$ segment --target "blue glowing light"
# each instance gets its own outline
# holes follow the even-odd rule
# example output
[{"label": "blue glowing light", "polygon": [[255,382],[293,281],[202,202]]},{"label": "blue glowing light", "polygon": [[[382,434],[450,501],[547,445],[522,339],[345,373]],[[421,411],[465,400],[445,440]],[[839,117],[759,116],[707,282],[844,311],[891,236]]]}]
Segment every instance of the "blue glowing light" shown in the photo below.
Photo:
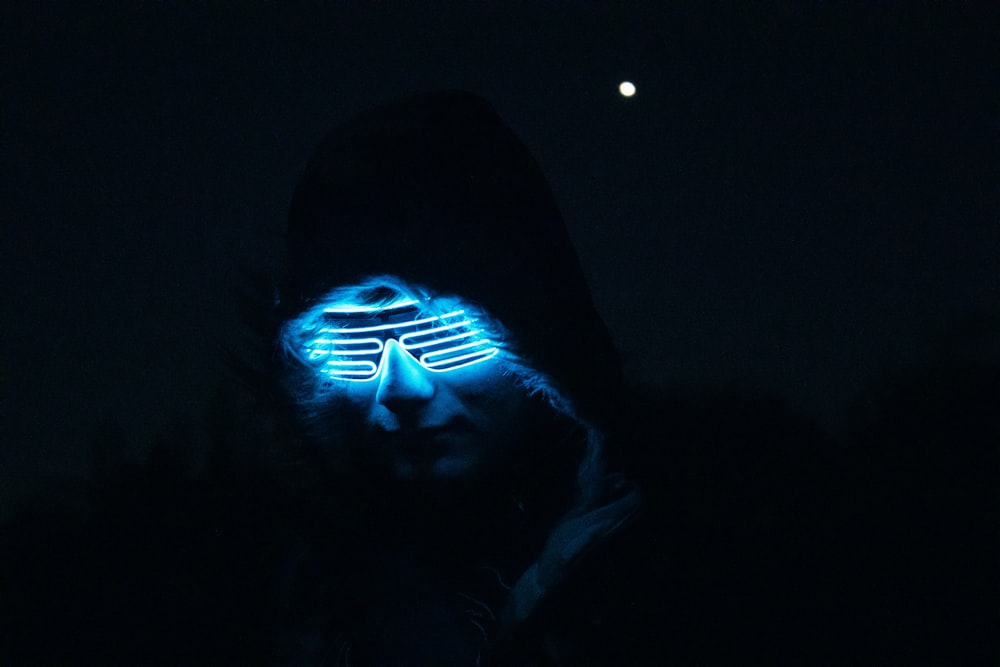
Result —
[{"label": "blue glowing light", "polygon": [[425,369],[434,372],[449,372],[491,359],[498,354],[498,348],[488,337],[484,329],[475,327],[475,317],[467,316],[464,308],[440,315],[422,316],[417,306],[418,300],[406,299],[384,306],[341,305],[324,308],[322,318],[334,326],[321,326],[316,332],[319,336],[306,343],[304,351],[306,359],[318,363],[320,372],[334,379],[358,382],[372,381],[379,376],[384,362],[385,342],[392,339]]},{"label": "blue glowing light", "polygon": [[406,299],[384,306],[367,306],[359,305],[335,306],[325,307],[322,312],[329,313],[345,313],[349,314],[366,313],[375,313],[388,310],[403,308],[417,304],[419,301],[412,299]]}]

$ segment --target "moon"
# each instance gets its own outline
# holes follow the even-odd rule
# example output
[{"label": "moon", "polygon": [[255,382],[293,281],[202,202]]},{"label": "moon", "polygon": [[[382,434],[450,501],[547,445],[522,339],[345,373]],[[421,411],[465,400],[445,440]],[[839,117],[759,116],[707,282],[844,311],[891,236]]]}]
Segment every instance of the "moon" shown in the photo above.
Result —
[{"label": "moon", "polygon": [[624,81],[620,83],[618,88],[621,95],[625,97],[632,97],[636,92],[636,88],[634,84],[628,81]]}]

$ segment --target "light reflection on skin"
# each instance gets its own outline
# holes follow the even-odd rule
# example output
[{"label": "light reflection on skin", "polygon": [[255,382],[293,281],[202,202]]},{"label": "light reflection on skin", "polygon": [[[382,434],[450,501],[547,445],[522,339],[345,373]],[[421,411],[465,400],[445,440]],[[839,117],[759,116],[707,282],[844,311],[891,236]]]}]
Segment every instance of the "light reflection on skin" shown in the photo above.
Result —
[{"label": "light reflection on skin", "polygon": [[393,339],[386,344],[381,375],[375,383],[350,383],[341,395],[344,406],[363,417],[367,442],[382,449],[381,454],[387,457],[393,474],[400,479],[453,479],[473,474],[499,461],[526,421],[529,401],[525,391],[516,385],[513,377],[503,373],[501,365],[490,361],[462,368],[446,373],[435,373],[423,367]]}]

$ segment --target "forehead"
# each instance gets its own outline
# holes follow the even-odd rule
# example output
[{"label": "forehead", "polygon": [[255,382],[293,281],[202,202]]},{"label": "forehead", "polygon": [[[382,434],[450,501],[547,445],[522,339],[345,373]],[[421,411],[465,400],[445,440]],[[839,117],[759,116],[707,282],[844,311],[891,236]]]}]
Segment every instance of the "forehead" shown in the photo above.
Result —
[{"label": "forehead", "polygon": [[324,308],[358,310],[367,307],[373,310],[400,303],[407,300],[424,301],[441,296],[441,292],[418,283],[410,281],[400,276],[391,274],[382,274],[361,278],[356,281],[334,285],[321,294],[313,303]]},{"label": "forehead", "polygon": [[323,313],[331,317],[343,316],[348,317],[355,317],[359,315],[367,315],[371,316],[382,315],[386,316],[409,310],[413,310],[415,306],[419,304],[421,300],[401,296],[385,304],[373,303],[367,303],[362,299],[344,299],[328,301],[322,305]]},{"label": "forehead", "polygon": [[401,295],[388,301],[380,300],[374,303],[367,303],[354,299],[344,299],[332,300],[321,303],[317,309],[315,316],[331,323],[338,323],[353,331],[371,331],[390,330],[396,325],[410,322],[421,317],[421,300]]}]

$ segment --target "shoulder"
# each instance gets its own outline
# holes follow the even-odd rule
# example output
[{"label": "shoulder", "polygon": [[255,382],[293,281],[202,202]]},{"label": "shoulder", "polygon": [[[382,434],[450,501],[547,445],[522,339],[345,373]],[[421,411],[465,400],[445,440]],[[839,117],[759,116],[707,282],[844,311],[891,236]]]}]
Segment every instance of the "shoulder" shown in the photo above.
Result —
[{"label": "shoulder", "polygon": [[591,547],[572,567],[565,578],[548,593],[525,623],[520,626],[510,642],[489,664],[537,664],[544,665],[613,664],[617,665],[656,664],[663,654],[664,622],[671,611],[669,589],[669,569],[662,566],[664,554],[658,552],[657,521],[651,511],[642,510],[634,515],[614,534]]},{"label": "shoulder", "polygon": [[808,635],[810,591],[816,588],[810,565],[820,561],[807,545],[814,517],[809,514],[822,488],[816,475],[823,434],[811,421],[770,397],[736,392],[672,392],[651,389],[634,392],[626,413],[628,418],[607,452],[612,469],[622,470],[638,486],[642,505],[628,523],[580,559],[563,582],[552,590],[522,632],[522,640],[542,647],[551,664],[661,664],[667,656],[671,661],[726,664],[758,660],[768,662],[800,654]]}]

